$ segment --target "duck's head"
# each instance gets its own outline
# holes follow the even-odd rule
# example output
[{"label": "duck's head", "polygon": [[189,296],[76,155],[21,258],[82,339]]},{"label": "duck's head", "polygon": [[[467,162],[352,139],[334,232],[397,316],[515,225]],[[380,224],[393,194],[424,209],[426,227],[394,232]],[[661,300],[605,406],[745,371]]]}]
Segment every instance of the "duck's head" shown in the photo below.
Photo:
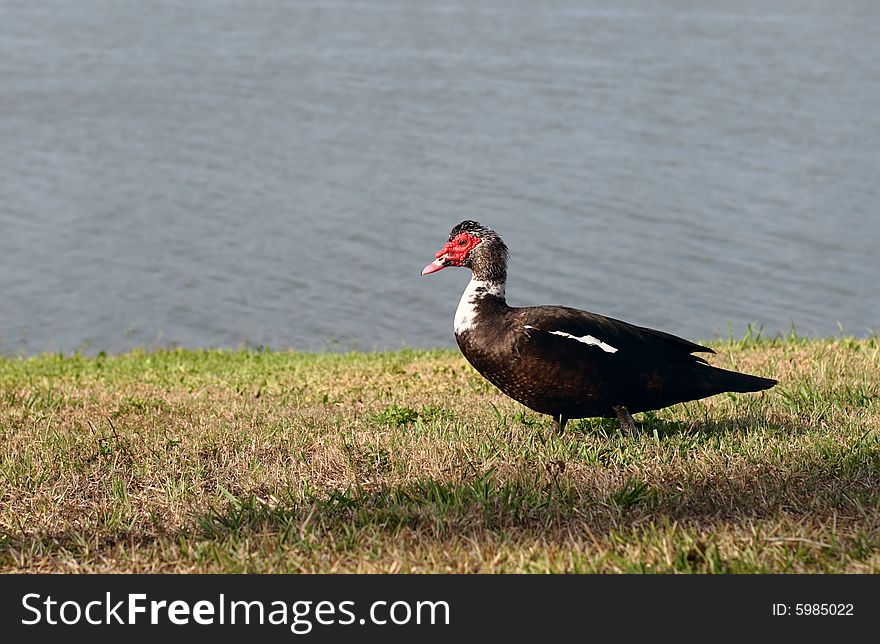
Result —
[{"label": "duck's head", "polygon": [[507,247],[495,231],[473,220],[465,220],[454,227],[451,231],[447,242],[435,255],[436,259],[425,267],[420,274],[425,275],[439,271],[447,267],[461,267],[470,268],[474,274],[482,279],[497,281],[505,281],[508,253]]}]

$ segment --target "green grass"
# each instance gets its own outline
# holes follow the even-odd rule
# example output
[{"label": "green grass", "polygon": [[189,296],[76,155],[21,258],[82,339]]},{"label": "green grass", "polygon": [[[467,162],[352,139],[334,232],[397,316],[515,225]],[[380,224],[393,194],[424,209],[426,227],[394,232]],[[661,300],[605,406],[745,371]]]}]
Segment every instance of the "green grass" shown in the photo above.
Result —
[{"label": "green grass", "polygon": [[200,572],[350,571],[461,572],[879,572],[880,568],[880,346],[876,338],[813,341],[795,337],[767,340],[754,333],[716,346],[715,363],[781,379],[777,387],[761,394],[721,396],[636,416],[644,431],[638,436],[621,435],[616,422],[600,419],[572,420],[562,438],[551,432],[550,421],[499,394],[452,351],[407,351],[371,354],[308,354],[261,351],[160,351],[96,357],[46,355],[28,359],[0,358],[0,569],[7,571]]}]

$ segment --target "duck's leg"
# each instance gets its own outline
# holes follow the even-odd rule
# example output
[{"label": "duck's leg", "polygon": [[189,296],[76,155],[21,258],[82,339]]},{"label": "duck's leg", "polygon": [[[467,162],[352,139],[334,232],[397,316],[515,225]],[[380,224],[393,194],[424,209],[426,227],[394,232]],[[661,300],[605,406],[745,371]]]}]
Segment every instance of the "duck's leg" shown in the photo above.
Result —
[{"label": "duck's leg", "polygon": [[560,435],[562,435],[566,424],[568,419],[562,414],[557,415],[559,416],[553,415],[553,426],[555,431]]},{"label": "duck's leg", "polygon": [[636,427],[634,419],[625,406],[620,405],[618,406],[614,406],[613,408],[621,424],[621,428],[624,433],[635,434],[636,432]]}]

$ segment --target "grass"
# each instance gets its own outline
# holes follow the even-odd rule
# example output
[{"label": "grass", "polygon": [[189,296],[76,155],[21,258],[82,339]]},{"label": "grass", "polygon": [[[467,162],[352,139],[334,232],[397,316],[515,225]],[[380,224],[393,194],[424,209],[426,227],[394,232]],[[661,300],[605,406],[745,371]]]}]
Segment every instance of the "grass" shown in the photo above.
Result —
[{"label": "grass", "polygon": [[161,351],[97,357],[46,355],[28,359],[0,358],[0,570],[39,572],[880,572],[880,340],[843,338],[819,341],[751,337],[716,345],[715,363],[781,379],[777,388],[761,394],[719,396],[635,417],[645,428],[640,437],[621,435],[615,422],[599,419],[573,420],[562,438],[552,433],[549,418],[532,413],[495,391],[453,351],[408,351],[372,354],[307,354],[260,351]]}]

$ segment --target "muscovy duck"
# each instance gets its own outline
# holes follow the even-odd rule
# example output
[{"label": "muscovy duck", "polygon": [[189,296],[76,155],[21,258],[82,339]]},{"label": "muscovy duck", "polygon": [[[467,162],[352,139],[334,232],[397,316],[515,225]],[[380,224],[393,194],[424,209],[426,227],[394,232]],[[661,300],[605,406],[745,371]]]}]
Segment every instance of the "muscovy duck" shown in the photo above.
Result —
[{"label": "muscovy duck", "polygon": [[715,351],[670,334],[564,306],[510,307],[505,301],[508,249],[496,231],[468,219],[453,228],[445,245],[435,255],[436,259],[422,270],[422,276],[450,267],[467,267],[473,275],[460,300],[454,319],[454,335],[465,358],[481,374],[504,393],[534,411],[552,416],[556,430],[562,432],[568,419],[590,417],[618,418],[625,433],[636,431],[632,413],[656,409],[725,392],[753,392],[771,388],[777,380],[720,369],[693,353]]}]

